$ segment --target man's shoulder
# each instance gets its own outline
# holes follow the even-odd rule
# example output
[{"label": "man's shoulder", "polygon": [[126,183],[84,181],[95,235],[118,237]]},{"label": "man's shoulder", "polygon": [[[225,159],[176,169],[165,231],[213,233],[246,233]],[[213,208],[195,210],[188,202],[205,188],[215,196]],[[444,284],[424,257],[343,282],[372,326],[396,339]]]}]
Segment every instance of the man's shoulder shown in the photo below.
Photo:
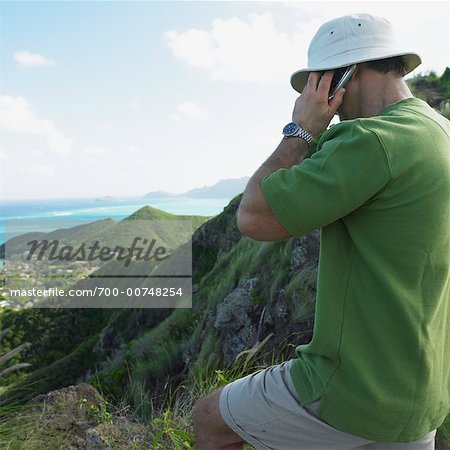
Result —
[{"label": "man's shoulder", "polygon": [[405,141],[406,136],[418,143],[431,133],[435,136],[440,135],[443,140],[450,138],[450,122],[432,108],[425,102],[416,98],[408,98],[387,107],[376,116],[346,120],[332,126],[322,134],[318,142],[318,149],[327,142],[335,144],[350,140],[362,140],[383,146],[392,146]]},{"label": "man's shoulder", "polygon": [[376,146],[380,144],[376,131],[380,126],[369,119],[356,118],[358,119],[346,120],[331,126],[327,131],[322,134],[318,140],[317,148],[320,149],[324,147],[337,147],[343,144],[347,146],[350,144],[364,143],[365,146]]}]

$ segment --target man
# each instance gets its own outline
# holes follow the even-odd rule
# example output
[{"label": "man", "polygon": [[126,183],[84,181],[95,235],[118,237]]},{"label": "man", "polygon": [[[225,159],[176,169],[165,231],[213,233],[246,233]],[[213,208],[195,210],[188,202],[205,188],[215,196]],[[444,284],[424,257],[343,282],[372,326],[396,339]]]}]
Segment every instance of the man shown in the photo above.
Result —
[{"label": "man", "polygon": [[[420,64],[419,56],[398,47],[394,40],[390,23],[378,17],[362,14],[338,18],[323,25],[312,40],[308,53],[308,68],[297,72],[291,78],[292,86],[301,93],[293,112],[293,123],[284,128],[285,137],[275,151],[250,179],[239,208],[238,223],[242,232],[251,238],[263,241],[279,240],[321,229],[321,244],[314,333],[311,343],[297,347],[298,358],[245,377],[199,401],[194,410],[194,426],[199,450],[244,449],[244,441],[259,449],[294,450],[385,450],[390,449],[429,450],[434,448],[435,432],[450,411],[450,123],[423,102],[413,97],[402,77]],[[346,85],[329,98],[334,69],[356,65],[356,69]],[[316,152],[305,159],[312,138],[318,139]],[[326,130],[336,112],[342,121]]]}]

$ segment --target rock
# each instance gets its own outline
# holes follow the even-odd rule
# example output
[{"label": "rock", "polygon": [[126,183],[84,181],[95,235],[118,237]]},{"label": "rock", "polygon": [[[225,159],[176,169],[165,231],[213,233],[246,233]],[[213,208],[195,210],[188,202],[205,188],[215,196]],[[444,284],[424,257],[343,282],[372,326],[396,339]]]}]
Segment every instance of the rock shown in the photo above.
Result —
[{"label": "rock", "polygon": [[[211,331],[214,332],[214,340],[220,350],[215,355],[221,366],[226,366],[234,362],[237,356],[242,352],[253,350],[270,335],[271,337],[264,346],[263,353],[279,345],[285,346],[287,338],[291,339],[290,343],[299,344],[309,342],[312,334],[312,305],[315,295],[319,249],[319,232],[312,232],[305,236],[293,238],[291,245],[287,245],[280,255],[272,254],[269,260],[261,257],[259,265],[252,273],[222,299],[213,298],[216,306],[202,312],[203,304],[194,304],[194,312],[204,313],[200,326],[201,330],[191,341],[183,356],[184,363],[190,364],[202,350],[204,341],[211,345]],[[203,227],[198,230],[197,240],[202,242],[202,249],[218,244],[212,229],[205,234],[209,239],[204,241],[200,237]],[[234,226],[237,202],[232,202],[228,208],[228,226],[224,229],[236,231]],[[274,289],[269,286],[274,282],[278,282],[275,277],[279,275],[278,268],[280,264],[287,268],[285,282]],[[194,284],[196,293],[201,292],[202,282]],[[291,344],[286,352],[294,357]],[[287,286],[296,277],[296,282],[293,288]],[[220,273],[213,274],[220,283]],[[218,257],[219,252],[214,255],[213,264]],[[218,245],[225,252],[226,245]],[[235,246],[239,239],[233,239]],[[255,246],[250,251],[258,251]]]},{"label": "rock", "polygon": [[291,275],[308,266],[317,269],[320,243],[319,236],[319,232],[316,231],[301,237],[297,237],[293,239],[293,246],[291,258],[290,273]]},{"label": "rock", "polygon": [[105,443],[102,438],[101,434],[99,430],[95,428],[90,428],[86,430],[86,439],[85,441],[86,449],[93,450],[102,450],[106,448],[107,448]]},{"label": "rock", "polygon": [[[147,430],[142,426],[124,417],[118,417],[113,420],[108,410],[106,402],[95,388],[85,383],[81,383],[35,397],[30,403],[30,409],[26,408],[20,415],[20,423],[26,425],[27,435],[23,437],[32,448],[43,448],[42,443],[49,450],[104,450],[108,449],[125,450],[133,448],[132,444],[140,444],[139,448],[149,448],[149,438]],[[29,432],[30,426],[34,427],[33,432]]]},{"label": "rock", "polygon": [[242,235],[239,230],[237,225],[236,214],[242,195],[236,197],[226,206],[221,214],[208,221],[196,230],[192,238],[192,243],[193,259],[195,263],[193,266],[193,280],[194,284],[199,283],[202,277],[212,269],[218,259],[231,251],[241,239]]},{"label": "rock", "polygon": [[99,339],[95,346],[93,351],[98,355],[103,355],[110,358],[114,357],[118,353],[119,353],[122,342],[119,335],[117,331],[114,327],[106,327],[100,334]]},{"label": "rock", "polygon": [[254,304],[251,298],[251,292],[257,282],[257,278],[253,278],[247,280],[224,298],[223,302],[217,306],[216,315],[214,323],[214,327],[217,331],[217,335],[222,343],[222,349],[225,365],[229,364],[234,361],[237,355],[244,350],[250,347],[255,343],[257,328],[254,321],[254,316],[261,312],[262,307]]},{"label": "rock", "polygon": [[81,383],[75,386],[70,386],[66,388],[49,392],[49,393],[39,395],[29,402],[34,405],[37,404],[46,404],[48,408],[58,405],[58,408],[62,406],[65,410],[70,410],[74,418],[78,418],[84,415],[83,410],[80,406],[81,403],[84,403],[98,407],[101,397],[97,390],[92,386],[86,383]]}]

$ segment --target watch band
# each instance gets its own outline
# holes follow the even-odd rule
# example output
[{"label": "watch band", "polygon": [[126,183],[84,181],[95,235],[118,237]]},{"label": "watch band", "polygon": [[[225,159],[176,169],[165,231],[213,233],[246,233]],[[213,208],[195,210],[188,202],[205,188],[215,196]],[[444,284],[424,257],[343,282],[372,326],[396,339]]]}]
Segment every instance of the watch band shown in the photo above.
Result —
[{"label": "watch band", "polygon": [[299,125],[293,122],[292,122],[288,124],[283,128],[283,133],[285,138],[296,137],[298,137],[306,141],[308,145],[309,148],[313,140],[313,136],[311,135]]},{"label": "watch band", "polygon": [[300,127],[298,131],[292,136],[301,138],[307,142],[309,148],[313,140],[313,137],[306,131],[302,128]]}]

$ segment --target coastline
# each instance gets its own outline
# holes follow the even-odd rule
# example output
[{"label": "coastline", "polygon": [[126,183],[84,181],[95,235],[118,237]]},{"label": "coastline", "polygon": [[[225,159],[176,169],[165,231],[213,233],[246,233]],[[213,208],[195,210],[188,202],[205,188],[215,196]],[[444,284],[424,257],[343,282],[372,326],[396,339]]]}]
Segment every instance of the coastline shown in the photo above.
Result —
[{"label": "coastline", "polygon": [[60,228],[66,228],[82,222],[86,223],[107,218],[118,220],[125,218],[144,206],[151,206],[169,213],[180,215],[214,216],[220,213],[229,202],[231,198],[205,198],[169,197],[167,198],[135,198],[109,199],[103,202],[96,199],[60,199],[38,200],[14,200],[1,201],[0,208],[0,244],[15,236],[33,231],[49,231],[54,228],[56,220]]}]

